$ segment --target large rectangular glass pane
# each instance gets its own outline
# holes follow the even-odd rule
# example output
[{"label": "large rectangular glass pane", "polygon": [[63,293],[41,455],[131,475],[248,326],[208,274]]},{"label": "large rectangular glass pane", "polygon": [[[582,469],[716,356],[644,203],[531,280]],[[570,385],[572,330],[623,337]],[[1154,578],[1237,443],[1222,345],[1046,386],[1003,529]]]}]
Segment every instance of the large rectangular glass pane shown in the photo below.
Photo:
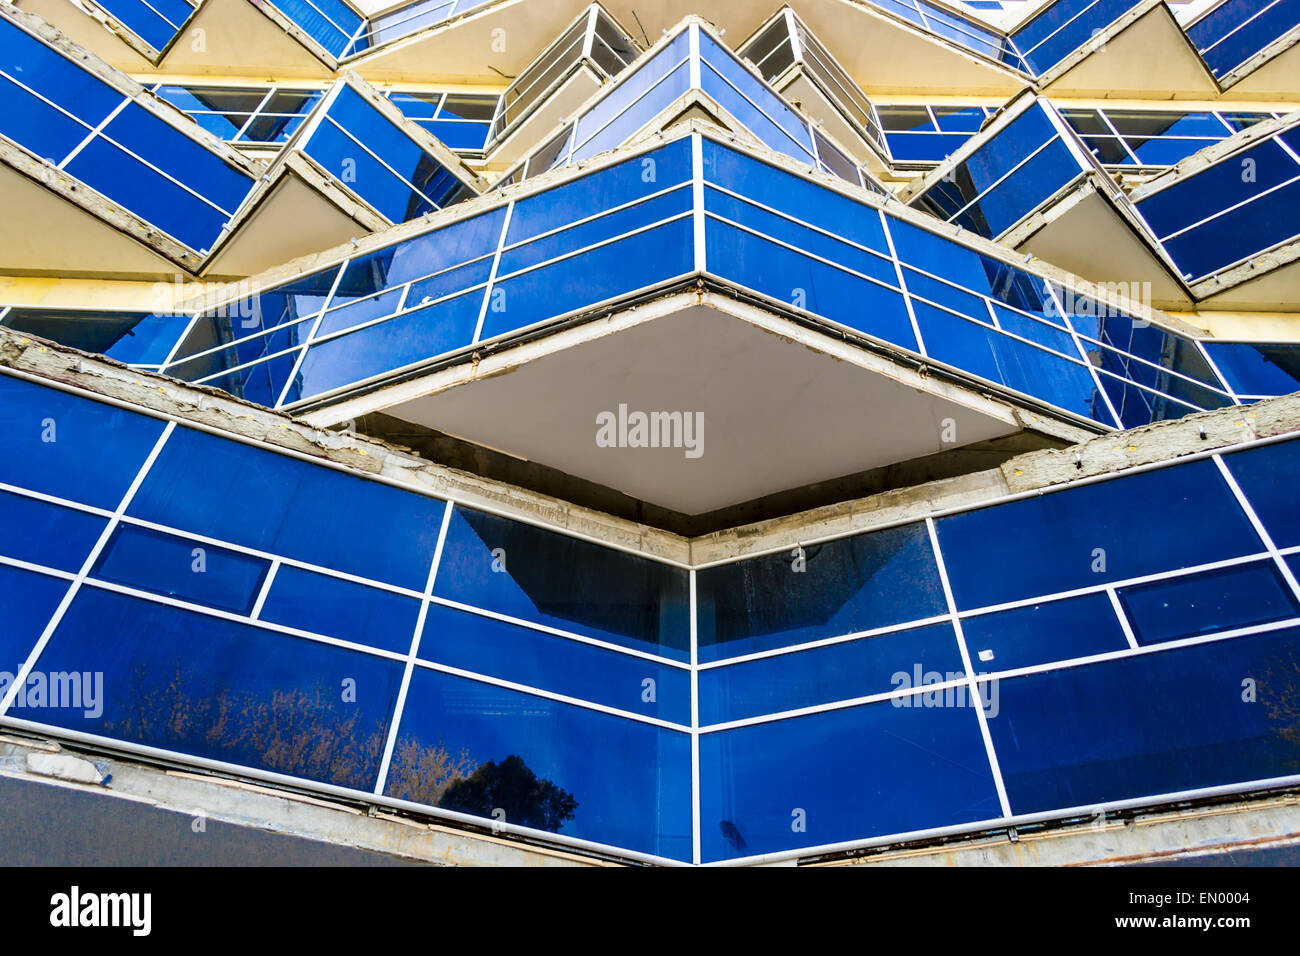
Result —
[{"label": "large rectangular glass pane", "polygon": [[414,598],[281,564],[277,570],[258,619],[306,631],[402,654],[409,653],[418,618],[420,602]]},{"label": "large rectangular glass pane", "polygon": [[[141,519],[422,592],[425,587],[445,505],[440,501],[303,461],[182,427],[175,431],[133,501],[128,513]],[[329,523],[323,526],[320,515],[330,515]]]},{"label": "large rectangular glass pane", "polygon": [[704,569],[696,574],[699,660],[707,662],[933,617],[947,610],[926,528],[916,523]]},{"label": "large rectangular glass pane", "polygon": [[683,861],[691,860],[691,779],[690,736],[639,722],[417,667],[412,678],[385,791],[388,796],[516,825]]},{"label": "large rectangular glass pane", "polygon": [[690,670],[613,651],[579,641],[433,603],[429,608],[419,645],[419,658],[428,661],[493,677],[534,688],[584,700],[637,715],[689,726],[691,719]]},{"label": "large rectangular glass pane", "polygon": [[1300,772],[1300,677],[1295,661],[1300,631],[1294,630],[1203,644],[999,681],[998,710],[988,721],[1013,813],[1033,813],[1277,777]]},{"label": "large rectangular glass pane", "polygon": [[603,547],[523,523],[458,507],[454,511],[442,554],[434,594],[444,598],[546,626],[683,661],[689,660],[689,601],[686,571],[642,557]]},{"label": "large rectangular glass pane", "polygon": [[1197,462],[1119,478],[938,519],[935,524],[958,608],[973,609],[1257,553],[1263,546],[1212,462]]},{"label": "large rectangular glass pane", "polygon": [[43,724],[365,792],[374,788],[403,671],[401,663],[85,586],[80,590],[36,664],[43,671],[102,675],[102,699],[94,710],[83,706],[35,706],[29,694],[26,707],[14,707],[9,714]]},{"label": "large rectangular glass pane", "polygon": [[968,823],[1002,816],[974,706],[946,701],[942,692],[927,706],[922,695],[899,701],[887,701],[703,735],[700,740],[702,851],[707,862]]}]

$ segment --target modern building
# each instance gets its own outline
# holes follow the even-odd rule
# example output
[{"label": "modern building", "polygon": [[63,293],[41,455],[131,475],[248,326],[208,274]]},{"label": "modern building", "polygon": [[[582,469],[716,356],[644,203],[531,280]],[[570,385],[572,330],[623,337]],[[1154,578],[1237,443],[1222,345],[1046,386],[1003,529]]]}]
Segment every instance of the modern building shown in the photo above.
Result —
[{"label": "modern building", "polygon": [[28,829],[101,814],[122,832],[174,833],[153,859],[174,860],[207,821],[246,842],[269,834],[322,852],[466,864],[1081,863],[1300,858],[1300,202],[1300,6],[1288,0],[727,0],[414,0],[0,0],[0,515],[0,771]]}]

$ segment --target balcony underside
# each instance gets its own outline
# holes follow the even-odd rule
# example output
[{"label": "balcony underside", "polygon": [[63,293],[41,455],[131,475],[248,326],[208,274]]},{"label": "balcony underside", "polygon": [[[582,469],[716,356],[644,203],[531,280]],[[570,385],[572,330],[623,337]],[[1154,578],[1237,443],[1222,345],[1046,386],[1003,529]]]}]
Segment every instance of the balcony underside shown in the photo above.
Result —
[{"label": "balcony underside", "polygon": [[[1008,403],[833,339],[751,306],[711,293],[682,293],[473,360],[470,356],[446,368],[316,408],[306,418],[316,425],[331,425],[373,413],[538,465],[680,516],[699,516],[814,485],[1016,435],[1032,420],[1045,445],[1085,433],[1082,428],[1038,419]],[[636,413],[678,412],[702,429],[665,443],[676,447],[637,447]],[[625,432],[599,435],[602,421],[630,422]],[[604,447],[611,436],[626,447]]]}]

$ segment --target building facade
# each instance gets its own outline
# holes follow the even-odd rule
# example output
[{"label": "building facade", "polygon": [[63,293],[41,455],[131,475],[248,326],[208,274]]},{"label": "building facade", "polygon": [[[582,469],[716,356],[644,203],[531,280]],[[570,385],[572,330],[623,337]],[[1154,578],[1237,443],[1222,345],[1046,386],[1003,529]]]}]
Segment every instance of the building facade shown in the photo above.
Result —
[{"label": "building facade", "polygon": [[1294,847],[1300,790],[1300,398],[1300,6],[1283,0],[1058,0],[583,3],[567,0],[421,0],[387,7],[344,0],[3,0],[0,4],[0,167],[8,213],[0,230],[0,459],[3,748],[24,774],[104,792],[179,793],[148,774],[202,771],[208,789],[184,795],[234,823],[260,818],[242,785],[387,822],[307,825],[300,835],[423,859],[525,863],[1094,862]]}]

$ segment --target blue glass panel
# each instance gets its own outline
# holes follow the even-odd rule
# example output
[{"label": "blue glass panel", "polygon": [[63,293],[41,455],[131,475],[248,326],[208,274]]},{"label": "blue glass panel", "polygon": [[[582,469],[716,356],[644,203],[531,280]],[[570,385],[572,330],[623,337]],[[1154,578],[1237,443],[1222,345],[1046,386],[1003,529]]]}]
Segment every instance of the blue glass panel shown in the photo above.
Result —
[{"label": "blue glass panel", "polygon": [[0,481],[114,511],[164,429],[161,421],[7,376],[0,376],[0,419],[7,425],[0,433]]},{"label": "blue glass panel", "polygon": [[[782,302],[800,305],[805,310],[909,350],[919,351],[903,297],[895,291],[710,218],[706,225],[706,243],[710,270],[721,277]],[[870,265],[867,254],[858,251],[859,263]]]},{"label": "blue glass panel", "polygon": [[[869,276],[896,288],[898,283],[896,270],[892,259],[885,255],[870,253],[848,244],[835,236],[815,231],[784,216],[769,212],[747,201],[736,198],[709,187],[705,191],[705,208],[712,213],[793,247],[809,255],[826,259],[859,273]],[[788,291],[782,296],[788,300],[790,296]],[[879,235],[870,237],[879,242]]]},{"label": "blue glass panel", "polygon": [[1138,4],[1139,0],[1057,0],[1031,22],[1013,35],[1012,39],[1034,72],[1043,73]]},{"label": "blue glass panel", "polygon": [[6,492],[0,492],[0,526],[6,529],[0,540],[0,555],[69,572],[79,572],[107,523],[105,518]]},{"label": "blue glass panel", "polygon": [[1256,553],[1262,545],[1212,462],[1196,462],[1092,484],[939,519],[937,529],[957,605],[964,610],[988,606]]},{"label": "blue glass panel", "polygon": [[493,286],[491,304],[486,315],[481,336],[484,340],[571,312],[592,307],[605,300],[624,295],[691,272],[694,262],[692,218],[688,217],[499,282]]},{"label": "blue glass panel", "polygon": [[[576,162],[623,145],[635,134],[690,88],[690,67],[685,62],[661,80],[650,68],[665,62],[659,58],[623,81],[613,94],[600,102],[580,120],[570,161]],[[641,83],[654,83],[639,97]]]},{"label": "blue glass panel", "polygon": [[1129,645],[1109,598],[1104,594],[1093,594],[1077,598],[1040,604],[963,619],[963,632],[972,661],[978,672],[1004,671],[1128,649]]},{"label": "blue glass panel", "polygon": [[4,608],[4,626],[0,628],[0,699],[6,693],[15,675],[33,648],[67,590],[68,582],[28,571],[0,565],[0,608]]},{"label": "blue glass panel", "polygon": [[106,139],[97,137],[84,147],[65,168],[67,172],[193,250],[206,251],[214,244],[229,216],[179,184],[146,166]]},{"label": "blue glass panel", "polygon": [[899,259],[904,263],[925,270],[1001,303],[1011,306],[1062,328],[1065,324],[1052,299],[1046,282],[1042,278],[978,253],[955,241],[890,216],[887,221]]},{"label": "blue glass panel", "polygon": [[153,0],[147,4],[144,0],[107,0],[102,6],[113,16],[157,51],[163,51],[195,9],[181,0]]},{"label": "blue glass panel", "polygon": [[543,238],[533,240],[503,253],[498,268],[500,275],[504,276],[581,248],[602,242],[608,239],[693,210],[693,196],[691,187],[687,184],[669,193],[605,215],[593,220]]},{"label": "blue glass panel", "polygon": [[504,518],[457,508],[448,531],[434,591],[437,596],[543,625],[684,661],[689,657],[689,608],[687,575],[684,570]]},{"label": "blue glass panel", "polygon": [[1229,0],[1189,27],[1186,31],[1216,76],[1221,77],[1235,69],[1300,23],[1300,6],[1293,0],[1280,0],[1274,3],[1267,0]]},{"label": "blue glass panel", "polygon": [[971,822],[1001,815],[976,712],[971,706],[926,706],[920,698],[909,699],[909,707],[888,701],[704,735],[700,739],[702,852],[705,862]]},{"label": "blue glass panel", "polygon": [[[0,65],[12,80],[23,84],[82,120],[91,127],[96,126],[124,100],[124,95],[7,20],[0,20],[0,48],[3,52]],[[1,130],[21,143],[25,132],[36,132],[26,123],[18,123],[19,118],[33,115],[11,111],[11,100],[7,98]],[[57,115],[43,107],[40,114],[42,118]]]},{"label": "blue glass panel", "polygon": [[295,383],[286,399],[288,403],[311,397],[426,360],[471,344],[483,302],[484,290],[477,290],[455,298],[411,311],[379,324],[310,346]]},{"label": "blue glass panel", "polygon": [[1300,346],[1284,344],[1261,344],[1204,342],[1206,350],[1235,393],[1248,396],[1275,396],[1287,394],[1300,390]]},{"label": "blue glass panel", "polygon": [[[1163,245],[1185,276],[1195,279],[1229,266],[1274,246],[1300,236],[1300,226],[1293,212],[1300,204],[1300,178],[1265,197],[1264,201],[1252,202],[1224,214],[1177,237],[1165,240]],[[1293,168],[1293,175],[1300,177],[1300,164]]]},{"label": "blue glass panel", "polygon": [[692,179],[691,143],[688,137],[629,161],[623,162],[517,202],[505,241],[509,245],[647,196]]},{"label": "blue glass panel", "polygon": [[165,361],[180,336],[188,328],[190,320],[187,316],[174,315],[15,308],[6,313],[0,325],[42,337],[84,351],[103,354],[125,364],[160,365]]},{"label": "blue glass panel", "polygon": [[253,184],[253,180],[248,174],[229,165],[217,155],[141,106],[132,103],[114,117],[102,132],[121,146],[148,160],[228,212],[235,211]]},{"label": "blue glass panel", "polygon": [[954,153],[971,137],[967,134],[942,134],[891,132],[886,137],[892,158],[897,162],[942,162]]},{"label": "blue glass panel", "polygon": [[[1291,631],[1203,644],[1000,681],[998,713],[988,720],[1013,813],[1032,813],[1300,773],[1300,716],[1294,704],[1300,697],[1300,677],[1295,662],[1300,631]],[[1243,694],[1243,680],[1256,681],[1256,695]]]},{"label": "blue glass panel", "polygon": [[[385,792],[394,797],[488,818],[494,809],[503,809],[505,822],[680,860],[691,859],[691,772],[690,735],[416,667],[413,674]],[[447,769],[435,775],[425,769],[434,762]]]},{"label": "blue glass panel", "polygon": [[[703,569],[696,574],[699,660],[705,662],[898,624],[947,612],[926,528],[918,524],[878,531],[794,550]],[[898,594],[907,594],[907,602],[897,601]]]},{"label": "blue glass panel", "polygon": [[114,532],[90,573],[98,579],[242,614],[250,613],[269,565],[266,560],[149,529],[122,524]]},{"label": "blue glass panel", "polygon": [[[419,591],[424,588],[445,507],[441,501],[186,428],[176,429],[132,503],[128,514],[155,523]],[[320,515],[330,516],[323,526]]]},{"label": "blue glass panel", "polygon": [[362,23],[362,17],[340,0],[275,0],[275,6],[319,44],[329,53],[335,56],[341,55]]},{"label": "blue glass panel", "polygon": [[1300,441],[1289,441],[1255,448],[1223,457],[1224,461],[1277,547],[1282,548],[1300,545],[1300,510],[1295,501],[1295,480],[1300,471]]},{"label": "blue glass panel", "polygon": [[262,620],[402,654],[409,653],[419,612],[419,602],[412,598],[281,564],[277,570],[259,617]]},{"label": "blue glass panel", "polygon": [[1118,593],[1128,614],[1139,643],[1146,645],[1273,622],[1296,616],[1300,610],[1272,560],[1232,567],[1121,589]]},{"label": "blue glass panel", "polygon": [[953,367],[1042,400],[1069,411],[1111,425],[1114,421],[1097,391],[1095,382],[1085,366],[1001,334],[990,326],[966,320],[915,300],[913,306],[928,355]]},{"label": "blue glass panel", "polygon": [[774,656],[720,668],[703,669],[698,676],[701,726],[852,699],[949,680],[965,679],[965,671],[952,627],[946,623],[913,630],[893,632],[796,653]]},{"label": "blue glass panel", "polygon": [[685,669],[615,652],[558,636],[435,604],[430,606],[419,645],[420,659],[478,673],[637,714],[689,726],[691,718],[690,673]]},{"label": "blue glass panel", "polygon": [[[704,179],[743,196],[752,204],[761,204],[774,209],[794,212],[799,219],[824,231],[887,255],[889,251],[878,214],[870,207],[814,182],[749,157],[742,153],[706,139],[702,141]],[[706,198],[707,202],[715,201],[717,195],[711,191]]]},{"label": "blue glass panel", "polygon": [[[103,713],[93,716],[80,707],[34,707],[15,708],[11,714],[54,726],[363,791],[373,790],[403,670],[400,663],[92,588],[81,589],[37,663],[41,671],[103,673]],[[355,687],[355,695],[344,693],[345,687]]]}]

